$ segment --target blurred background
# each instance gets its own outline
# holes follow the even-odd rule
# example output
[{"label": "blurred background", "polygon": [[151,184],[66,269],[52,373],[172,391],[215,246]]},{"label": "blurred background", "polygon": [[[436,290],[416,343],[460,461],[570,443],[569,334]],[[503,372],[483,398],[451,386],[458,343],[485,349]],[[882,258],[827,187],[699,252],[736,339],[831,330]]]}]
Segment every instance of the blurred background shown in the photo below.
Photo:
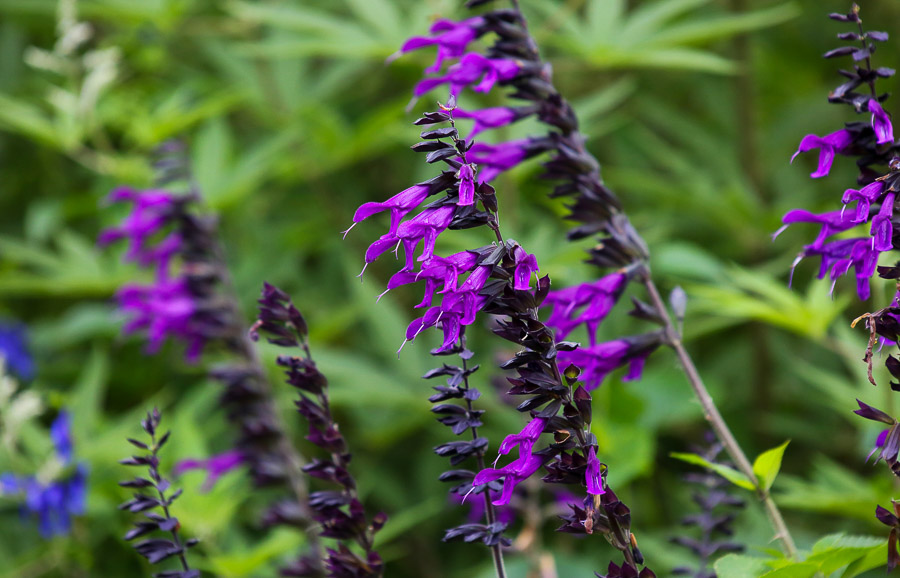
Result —
[{"label": "blurred background", "polygon": [[[382,200],[435,172],[407,147],[418,140],[412,121],[443,95],[435,92],[404,113],[414,85],[434,55],[427,50],[384,64],[409,35],[424,34],[435,17],[465,18],[460,0],[0,0],[0,321],[25,325],[36,371],[18,380],[45,408],[17,427],[15,442],[0,447],[0,472],[33,473],[50,451],[45,430],[59,408],[72,411],[76,458],[89,466],[87,512],[74,520],[70,534],[44,540],[16,501],[0,497],[0,578],[147,576],[147,566],[121,539],[133,518],[115,509],[128,495],[115,483],[131,474],[116,462],[130,453],[124,437],[138,437],[141,414],[157,404],[174,435],[165,462],[227,450],[231,431],[217,405],[219,386],[207,380],[201,366],[185,364],[179,343],[147,358],[139,337],[124,337],[111,297],[121,284],[146,275],[121,261],[121,248],[97,249],[96,233],[121,219],[124,207],[107,207],[102,200],[115,185],[150,186],[149,154],[166,139],[183,138],[208,211],[219,216],[221,237],[249,323],[264,279],[289,291],[309,321],[313,354],[331,382],[333,404],[354,454],[353,468],[369,511],[385,510],[391,518],[379,540],[389,576],[451,578],[493,575],[486,547],[439,542],[444,529],[463,522],[467,508],[451,505],[436,477],[448,466],[430,450],[450,436],[429,414],[427,370],[440,363],[426,354],[439,337],[427,334],[395,355],[421,294],[407,286],[374,301],[397,266],[385,257],[357,280],[365,247],[387,228],[387,219],[372,218],[340,239],[360,203]],[[891,412],[890,389],[868,385],[862,358],[868,335],[848,322],[891,301],[891,283],[874,283],[871,303],[858,302],[852,280],[840,280],[832,298],[815,262],[800,264],[789,289],[788,272],[796,254],[819,230],[798,224],[771,241],[787,209],[836,210],[843,190],[855,185],[854,163],[839,158],[829,178],[812,181],[815,152],[788,163],[803,134],[833,132],[856,115],[826,102],[845,62],[820,59],[848,26],[826,19],[826,13],[849,11],[849,2],[741,0],[521,0],[560,90],[573,102],[608,183],[651,246],[653,270],[664,291],[681,284],[689,294],[686,341],[715,399],[749,456],[791,439],[774,492],[801,547],[828,533],[887,534],[873,516],[876,503],[887,504],[893,490],[887,469],[864,464],[879,428],[852,414],[856,397]],[[641,381],[622,385],[617,372],[595,393],[594,426],[611,485],[630,507],[642,551],[659,576],[691,558],[667,541],[673,535],[695,535],[677,522],[697,509],[679,476],[695,469],[668,456],[702,442],[707,427],[672,352],[654,354]],[[267,576],[302,548],[292,532],[261,532],[256,521],[263,504],[241,472],[232,472],[207,494],[200,491],[203,473],[188,473],[176,481],[186,492],[175,507],[185,533],[202,539],[192,560],[205,571],[221,577]],[[597,271],[583,264],[585,244],[567,244],[561,204],[549,199],[534,159],[496,181],[505,232],[533,251],[556,288],[591,279]],[[483,327],[470,331],[491,447],[522,425],[522,416],[500,401],[491,383],[502,376],[495,362],[511,353]],[[538,495],[552,514],[538,533],[562,576],[588,576],[619,555],[598,536],[583,541],[553,533],[552,496]],[[755,551],[774,547],[763,512],[752,502],[737,518],[737,539]],[[868,28],[885,29],[900,21],[900,3],[867,2],[861,15]],[[601,339],[644,330],[623,301],[601,330]],[[443,234],[439,255],[487,244],[486,230]],[[305,426],[292,411],[292,389],[278,385],[285,420],[301,442]],[[524,122],[486,137],[505,141],[541,130]],[[875,66],[896,67],[896,44],[888,43],[875,56]],[[502,97],[466,94],[461,106],[498,105]],[[526,576],[529,558],[512,554],[510,576]],[[8,398],[0,412],[5,427],[16,420]],[[261,347],[277,384],[274,348]]]}]

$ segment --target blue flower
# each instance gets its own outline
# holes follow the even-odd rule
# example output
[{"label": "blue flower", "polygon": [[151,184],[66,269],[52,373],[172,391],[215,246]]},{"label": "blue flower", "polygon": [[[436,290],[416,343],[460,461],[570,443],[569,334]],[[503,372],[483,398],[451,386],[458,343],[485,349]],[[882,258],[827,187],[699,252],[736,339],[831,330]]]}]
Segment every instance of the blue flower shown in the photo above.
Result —
[{"label": "blue flower", "polygon": [[34,375],[34,364],[33,359],[28,349],[27,338],[24,324],[10,324],[0,323],[0,356],[5,359],[6,367],[13,371],[20,379],[30,380]]}]

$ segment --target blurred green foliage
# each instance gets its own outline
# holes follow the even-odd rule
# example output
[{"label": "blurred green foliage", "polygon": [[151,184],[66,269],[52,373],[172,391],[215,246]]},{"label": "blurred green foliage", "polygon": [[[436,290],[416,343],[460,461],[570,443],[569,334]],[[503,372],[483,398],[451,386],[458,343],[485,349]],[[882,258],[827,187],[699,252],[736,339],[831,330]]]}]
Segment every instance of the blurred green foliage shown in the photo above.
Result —
[{"label": "blurred green foliage", "polygon": [[[389,512],[390,522],[380,536],[389,576],[490,577],[489,557],[481,546],[440,543],[441,530],[462,521],[462,509],[448,504],[436,479],[445,464],[430,451],[448,435],[428,412],[428,337],[407,345],[398,361],[395,353],[419,296],[410,290],[393,291],[374,304],[394,266],[377,262],[359,283],[363,251],[386,224],[366,221],[343,242],[339,233],[362,202],[384,199],[433,171],[407,148],[417,137],[404,107],[429,54],[409,55],[386,67],[383,62],[411,34],[422,34],[436,16],[463,17],[460,1],[430,0],[0,0],[0,315],[29,324],[40,375],[26,386],[52,407],[69,407],[73,414],[77,456],[91,465],[88,514],[77,520],[71,537],[44,542],[10,502],[0,502],[0,578],[148,575],[148,571],[120,538],[131,520],[114,507],[127,496],[115,483],[128,475],[118,463],[146,408],[159,404],[174,435],[166,460],[203,456],[227,448],[230,431],[215,402],[219,392],[198,367],[184,365],[177,345],[145,358],[138,339],[122,338],[110,295],[138,272],[93,245],[97,232],[122,216],[102,200],[115,184],[149,185],[148,153],[167,138],[184,138],[209,210],[218,214],[237,290],[249,320],[263,279],[289,290],[308,318],[315,357],[332,382],[332,400],[351,446],[362,494],[371,509]],[[787,162],[803,134],[829,132],[851,118],[825,100],[836,80],[835,63],[819,59],[843,28],[824,14],[850,8],[846,1],[718,0],[522,0],[561,91],[574,103],[605,177],[652,248],[654,272],[663,286],[684,285],[688,296],[687,343],[726,418],[750,456],[791,439],[773,490],[801,547],[830,559],[805,563],[812,573],[871,569],[875,541],[835,537],[823,546],[824,533],[883,534],[872,513],[894,490],[886,471],[863,464],[878,428],[852,415],[854,396],[892,411],[886,388],[871,389],[861,359],[867,336],[848,328],[849,319],[889,301],[893,288],[874,286],[872,304],[857,303],[852,286],[839,281],[833,301],[826,283],[810,282],[817,264],[801,263],[789,289],[786,276],[797,249],[816,233],[796,225],[772,243],[770,237],[787,209],[833,210],[854,169],[838,162],[830,178],[814,182],[807,178],[813,158]],[[632,508],[634,527],[650,565],[662,576],[689,559],[666,542],[694,507],[678,477],[693,467],[668,457],[703,439],[705,421],[669,351],[654,355],[641,382],[622,385],[615,376],[595,395],[595,430],[613,487]],[[200,493],[201,474],[188,474],[178,481],[187,491],[176,509],[186,533],[202,539],[195,558],[202,569],[223,577],[267,576],[302,546],[291,532],[262,533],[256,522],[264,500],[239,473],[231,473],[207,494]],[[589,279],[596,272],[581,264],[584,246],[567,244],[561,206],[548,199],[535,161],[496,182],[506,229],[534,253],[557,287]],[[485,432],[495,443],[521,426],[521,416],[500,401],[487,381],[499,377],[497,343],[483,330],[471,332],[487,414]],[[552,518],[538,534],[565,578],[603,569],[613,552],[599,537],[577,541],[554,534]],[[738,520],[738,537],[756,557],[772,545],[763,513],[754,502]],[[438,249],[447,252],[488,243],[479,231],[445,234]],[[863,6],[866,22],[900,23],[900,5],[884,2]],[[608,337],[640,329],[622,305],[602,330]],[[292,391],[280,386],[278,394],[286,421],[302,441],[302,425],[291,411]],[[719,563],[725,567],[774,569],[770,562],[736,557]],[[511,576],[527,576],[528,557],[510,555]],[[529,123],[502,130],[496,138],[513,138],[537,129]],[[893,43],[875,57],[879,65],[895,67]],[[497,105],[499,96],[464,96],[470,104]],[[261,348],[277,381],[273,348]],[[0,472],[13,466],[0,451]]]}]

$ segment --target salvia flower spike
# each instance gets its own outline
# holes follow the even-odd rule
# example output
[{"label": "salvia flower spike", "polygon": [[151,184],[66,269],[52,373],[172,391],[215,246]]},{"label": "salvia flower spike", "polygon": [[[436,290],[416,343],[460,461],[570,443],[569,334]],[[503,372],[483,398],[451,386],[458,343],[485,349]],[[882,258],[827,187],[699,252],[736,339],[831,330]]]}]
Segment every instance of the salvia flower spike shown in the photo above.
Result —
[{"label": "salvia flower spike", "polygon": [[[514,240],[504,239],[499,225],[497,196],[484,174],[509,166],[550,146],[546,138],[512,143],[490,150],[460,136],[455,123],[456,98],[452,91],[448,102],[438,111],[427,113],[415,123],[432,126],[446,123],[450,126],[426,129],[421,135],[423,141],[412,148],[450,167],[438,177],[420,185],[430,185],[428,197],[437,196],[420,214],[398,224],[396,237],[438,211],[446,211],[443,230],[486,226],[494,235],[495,243],[448,257],[437,257],[432,244],[416,259],[416,244],[403,243],[406,266],[389,281],[388,288],[424,280],[425,284],[424,315],[410,323],[405,339],[415,340],[426,328],[440,328],[444,339],[432,355],[459,354],[463,360],[462,368],[445,365],[425,377],[448,376],[448,387],[438,387],[433,402],[464,398],[466,406],[442,404],[433,409],[457,435],[469,429],[474,437],[469,441],[453,441],[437,447],[438,454],[450,457],[453,467],[473,455],[480,463],[488,442],[474,431],[481,423],[481,411],[473,411],[471,403],[479,393],[467,383],[471,371],[466,363],[472,354],[465,347],[465,329],[476,321],[479,313],[492,314],[500,321],[493,332],[523,349],[502,367],[516,371],[509,394],[527,397],[517,408],[530,418],[520,433],[509,435],[501,445],[498,460],[514,451],[519,456],[504,465],[479,466],[480,471],[454,470],[444,473],[442,480],[460,482],[454,492],[483,491],[489,524],[468,524],[449,530],[444,538],[480,541],[492,546],[497,576],[506,576],[499,553],[504,525],[491,519],[491,506],[503,506],[512,501],[517,485],[545,469],[544,482],[574,485],[583,491],[585,508],[578,508],[567,518],[566,532],[601,533],[623,552],[629,565],[639,567],[644,562],[632,539],[629,517],[620,515],[611,522],[604,503],[612,513],[628,510],[617,498],[603,503],[604,496],[615,496],[605,482],[606,467],[597,456],[597,440],[590,432],[590,393],[576,381],[581,372],[574,363],[560,369],[558,356],[576,349],[578,344],[557,342],[553,330],[539,320],[538,309],[549,293],[549,277],[536,278],[540,268],[536,257]],[[639,348],[630,348],[613,362],[618,366],[640,357]],[[554,438],[548,447],[537,449],[543,435]],[[440,296],[440,305],[431,305],[434,297]],[[650,341],[640,345],[652,348]],[[397,244],[390,239],[385,246]]]},{"label": "salvia flower spike", "polygon": [[[897,249],[894,222],[897,194],[900,189],[900,150],[895,142],[891,118],[884,105],[889,95],[877,93],[877,80],[893,76],[894,69],[872,67],[872,58],[878,44],[888,40],[888,33],[864,30],[859,6],[854,3],[849,13],[828,15],[834,20],[855,25],[855,31],[837,35],[840,40],[852,43],[827,52],[824,58],[852,57],[852,70],[839,71],[846,80],[829,94],[829,102],[850,106],[863,119],[844,124],[844,128],[823,137],[808,134],[801,142],[797,153],[819,148],[818,168],[811,176],[815,178],[827,176],[837,155],[855,157],[859,171],[855,187],[846,189],[840,201],[844,206],[838,211],[817,215],[798,210],[790,211],[783,219],[786,226],[795,222],[809,222],[821,225],[820,233],[813,243],[805,246],[794,263],[810,256],[820,257],[819,279],[827,276],[834,282],[853,269],[857,293],[861,300],[869,299],[871,282],[875,275],[896,282],[900,277],[900,266],[878,266],[880,254]],[[900,339],[900,302],[897,294],[888,306],[858,317],[851,326],[864,319],[870,337],[863,359],[867,364],[869,382],[876,384],[873,372],[874,347],[881,338],[883,345],[895,346]],[[894,474],[900,477],[900,466],[897,459],[900,448],[900,429],[894,417],[857,399],[858,407],[854,412],[862,417],[889,426],[879,436],[869,458],[876,454],[876,462],[884,460]],[[888,570],[892,571],[900,560],[897,550],[898,531],[897,504],[893,503],[894,514],[879,505],[876,510],[877,519],[891,528],[888,546]],[[900,377],[900,362],[891,355],[886,355],[885,364],[893,379]],[[858,227],[861,231],[857,236],[842,233]],[[900,391],[898,383],[890,382],[892,391]]]},{"label": "salvia flower spike", "polygon": [[129,541],[157,532],[168,533],[172,539],[156,536],[144,539],[134,544],[135,550],[152,564],[157,564],[176,556],[182,569],[153,573],[154,578],[200,578],[200,570],[190,568],[186,555],[187,550],[198,543],[196,539],[183,540],[179,532],[180,526],[178,519],[170,514],[172,503],[181,495],[181,489],[170,493],[171,483],[160,472],[159,452],[169,439],[170,431],[158,436],[158,430],[162,417],[161,412],[154,407],[141,422],[142,428],[149,437],[149,444],[133,439],[127,440],[135,447],[146,452],[121,461],[126,466],[147,467],[147,477],[138,476],[131,480],[120,482],[120,486],[133,489],[135,493],[132,499],[120,505],[120,509],[127,510],[134,514],[143,514],[143,518],[125,535],[125,540]]},{"label": "salvia flower spike", "polygon": [[[273,401],[266,373],[247,334],[248,329],[238,305],[223,249],[218,241],[216,218],[199,212],[200,194],[193,184],[183,145],[170,142],[161,148],[157,165],[157,188],[143,191],[126,188],[116,189],[109,198],[115,202],[128,201],[134,209],[121,226],[102,232],[99,242],[105,244],[121,239],[130,241],[126,258],[154,270],[154,283],[149,286],[128,285],[119,291],[120,308],[131,318],[124,330],[146,332],[150,352],[156,351],[165,339],[172,337],[187,344],[187,361],[202,362],[202,351],[209,347],[223,349],[230,361],[207,368],[209,376],[224,387],[220,400],[228,420],[236,426],[237,436],[232,449],[222,457],[196,461],[195,466],[205,466],[210,475],[203,487],[207,490],[227,468],[245,464],[256,487],[279,487],[293,497],[271,506],[273,510],[284,509],[289,501],[293,510],[309,513],[306,480],[301,471],[304,461],[287,436]],[[289,525],[306,534],[313,550],[318,550],[318,538],[310,529],[314,523],[310,515],[295,517],[278,516],[271,511],[263,516],[269,523]],[[173,192],[186,188],[186,193]]]},{"label": "salvia flower spike", "polygon": [[[276,362],[285,369],[287,383],[298,390],[297,410],[309,423],[308,440],[320,448],[327,457],[314,459],[302,468],[307,475],[333,484],[337,489],[312,492],[309,497],[310,514],[318,525],[320,537],[338,540],[338,549],[327,548],[324,562],[325,576],[336,578],[376,578],[383,575],[383,561],[374,548],[374,537],[388,519],[383,512],[367,519],[357,491],[356,483],[349,471],[350,452],[331,411],[328,394],[328,381],[313,361],[307,341],[308,328],[302,315],[293,304],[288,295],[276,287],[265,283],[259,302],[259,316],[250,333],[252,340],[257,340],[260,332],[267,334],[269,342],[282,347],[302,349],[303,357],[280,355]],[[321,576],[313,553],[301,558],[282,572],[283,576]],[[272,515],[290,518],[305,515],[289,504],[285,509],[272,511]],[[362,556],[350,548],[351,544],[363,551]]]}]

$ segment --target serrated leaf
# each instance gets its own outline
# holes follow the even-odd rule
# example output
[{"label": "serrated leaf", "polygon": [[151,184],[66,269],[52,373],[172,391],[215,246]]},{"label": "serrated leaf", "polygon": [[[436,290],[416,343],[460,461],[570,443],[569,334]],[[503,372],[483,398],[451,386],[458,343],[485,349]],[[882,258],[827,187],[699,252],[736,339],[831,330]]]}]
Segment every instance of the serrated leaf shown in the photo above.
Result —
[{"label": "serrated leaf", "polygon": [[783,456],[790,439],[779,446],[761,453],[756,459],[753,464],[753,470],[760,486],[763,490],[768,491],[771,487],[781,467]]},{"label": "serrated leaf", "polygon": [[742,488],[753,491],[756,488],[752,481],[744,474],[732,468],[719,464],[713,463],[696,454],[690,453],[682,453],[674,452],[669,454],[673,458],[689,463],[705,467],[713,471],[735,485]]}]

